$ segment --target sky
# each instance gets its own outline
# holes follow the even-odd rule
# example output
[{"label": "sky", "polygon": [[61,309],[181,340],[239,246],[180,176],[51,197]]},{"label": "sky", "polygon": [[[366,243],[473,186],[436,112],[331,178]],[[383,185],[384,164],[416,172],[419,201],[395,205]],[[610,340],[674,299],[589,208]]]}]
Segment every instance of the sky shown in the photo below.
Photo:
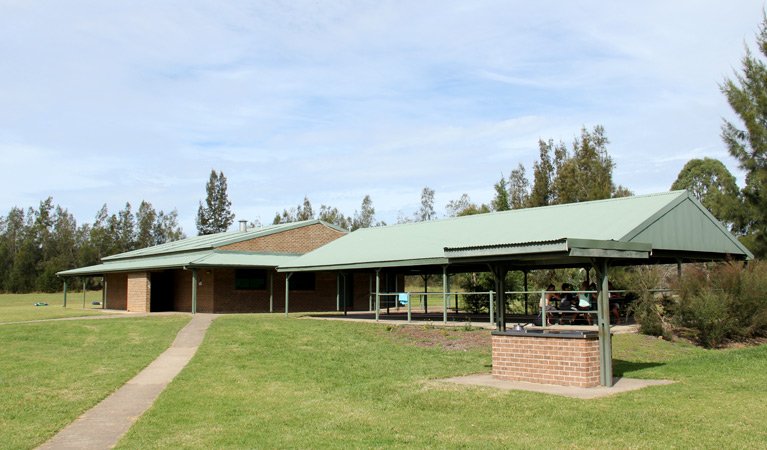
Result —
[{"label": "sky", "polygon": [[706,157],[721,159],[743,186],[743,175],[720,139],[722,120],[736,120],[718,86],[738,70],[747,45],[753,49],[764,6],[761,1],[647,0],[640,2],[588,1],[445,0],[145,1],[98,1],[0,0],[0,215],[15,207],[36,207],[49,196],[81,222],[91,222],[104,203],[113,214],[130,202],[135,210],[143,199],[164,212],[176,209],[186,235],[196,235],[195,217],[212,169],[225,173],[229,195],[237,220],[271,222],[276,212],[298,205],[307,196],[316,210],[324,203],[352,216],[369,193],[379,220],[395,223],[399,214],[410,215],[418,208],[423,187],[434,189],[436,211],[442,216],[446,204],[466,193],[476,203],[490,203],[495,182],[522,163],[531,179],[540,139],[571,143],[580,130],[602,124],[609,139],[608,151],[616,164],[613,180],[638,194],[668,191],[687,160]]}]

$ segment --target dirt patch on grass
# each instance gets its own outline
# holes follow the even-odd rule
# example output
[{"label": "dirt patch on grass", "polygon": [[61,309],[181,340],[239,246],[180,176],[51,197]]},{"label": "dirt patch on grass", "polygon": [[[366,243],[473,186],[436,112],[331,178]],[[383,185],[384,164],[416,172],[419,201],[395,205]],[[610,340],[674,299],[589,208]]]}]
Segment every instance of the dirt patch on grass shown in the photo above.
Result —
[{"label": "dirt patch on grass", "polygon": [[382,332],[390,335],[394,342],[426,348],[437,348],[452,351],[474,351],[491,352],[491,332],[487,330],[468,330],[452,328],[430,328],[422,326],[386,326]]}]

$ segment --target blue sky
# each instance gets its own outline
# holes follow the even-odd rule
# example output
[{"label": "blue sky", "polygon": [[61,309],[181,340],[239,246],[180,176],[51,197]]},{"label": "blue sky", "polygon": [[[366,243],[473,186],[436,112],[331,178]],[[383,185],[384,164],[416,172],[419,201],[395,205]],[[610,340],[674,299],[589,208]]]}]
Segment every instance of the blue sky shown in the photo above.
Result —
[{"label": "blue sky", "polygon": [[733,116],[717,85],[739,68],[745,43],[752,47],[764,4],[756,1],[541,1],[535,2],[480,0],[469,2],[423,1],[135,1],[129,2],[0,0],[0,162],[0,214],[15,206],[35,206],[50,195],[82,222],[90,222],[105,202],[114,213],[128,201],[136,208],[143,198],[165,212],[177,208],[185,233],[195,235],[194,217],[211,169],[225,172],[236,219],[271,221],[277,211],[299,204],[306,194],[316,208],[327,203],[350,215],[370,193],[379,218],[394,223],[399,211],[409,215],[418,205],[424,185],[436,190],[436,209],[467,192],[475,203],[491,201],[493,183],[522,162],[530,176],[539,138],[572,141],[581,128],[602,124],[611,142],[608,148],[617,165],[613,179],[638,194],[667,191],[689,158],[721,158],[742,184],[742,174],[728,155],[719,135],[722,119]]}]

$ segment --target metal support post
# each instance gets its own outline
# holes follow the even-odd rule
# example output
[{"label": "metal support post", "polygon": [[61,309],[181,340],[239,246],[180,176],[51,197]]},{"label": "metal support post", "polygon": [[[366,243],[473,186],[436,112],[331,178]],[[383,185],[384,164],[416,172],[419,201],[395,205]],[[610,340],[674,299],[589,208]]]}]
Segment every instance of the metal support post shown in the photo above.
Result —
[{"label": "metal support post", "polygon": [[372,273],[369,278],[369,311],[373,311],[373,278]]},{"label": "metal support post", "polygon": [[443,273],[443,323],[447,326],[447,320],[448,298],[448,292],[449,286],[448,288],[447,269],[447,265],[442,265]]},{"label": "metal support post", "polygon": [[505,274],[501,272],[501,277],[499,278],[498,285],[497,309],[498,313],[498,331],[505,331]]},{"label": "metal support post", "polygon": [[340,280],[341,276],[340,272],[337,272],[337,309],[335,310],[339,311],[340,309],[341,294],[340,293]]},{"label": "metal support post", "polygon": [[407,314],[408,320],[407,318],[408,323],[411,323],[411,300],[410,295],[411,294],[407,293]]},{"label": "metal support post", "polygon": [[489,310],[490,322],[491,324],[495,322],[494,311],[494,295],[493,291],[489,291]]},{"label": "metal support post", "polygon": [[291,273],[286,273],[285,288],[285,317],[288,317],[289,311],[289,280],[293,274],[293,272],[289,272]]},{"label": "metal support post", "polygon": [[501,264],[490,267],[493,273],[497,290],[497,302],[496,306],[497,314],[497,327],[498,331],[504,331],[506,326],[505,321],[505,292],[506,288],[505,283],[505,277],[508,271],[508,269]]},{"label": "metal support post", "polygon": [[107,289],[107,280],[106,276],[102,279],[103,281],[102,300],[102,309],[106,309]]},{"label": "metal support post", "polygon": [[380,299],[380,273],[381,269],[378,268],[374,270],[376,274],[375,276],[376,280],[375,285],[375,321],[377,322],[379,321]]},{"label": "metal support post", "polygon": [[[398,284],[398,275],[394,273],[394,283],[395,287],[394,292],[398,294],[399,293]],[[398,295],[392,298],[396,299],[395,300],[396,310],[399,311],[400,309],[400,304]]]},{"label": "metal support post", "polygon": [[524,295],[525,311],[525,315],[528,315],[528,293],[527,295],[528,287],[528,271],[524,269],[523,274],[524,278],[523,279],[523,283],[525,293]]},{"label": "metal support post", "polygon": [[196,315],[197,303],[197,295],[198,279],[197,277],[198,269],[192,269],[192,302],[191,313]]},{"label": "metal support post", "polygon": [[66,279],[64,279],[63,284],[63,305],[62,307],[66,308],[67,298],[67,284]]},{"label": "metal support post", "polygon": [[421,275],[422,278],[424,282],[424,295],[422,296],[423,300],[424,312],[426,314],[428,314],[428,281],[429,275]]},{"label": "metal support post", "polygon": [[607,387],[613,386],[612,353],[609,313],[609,297],[608,274],[609,260],[601,258],[593,262],[598,281],[598,319],[599,341],[600,363],[600,384]]},{"label": "metal support post", "polygon": [[86,298],[86,280],[87,279],[83,278],[83,302],[82,306],[83,310],[85,308]]}]

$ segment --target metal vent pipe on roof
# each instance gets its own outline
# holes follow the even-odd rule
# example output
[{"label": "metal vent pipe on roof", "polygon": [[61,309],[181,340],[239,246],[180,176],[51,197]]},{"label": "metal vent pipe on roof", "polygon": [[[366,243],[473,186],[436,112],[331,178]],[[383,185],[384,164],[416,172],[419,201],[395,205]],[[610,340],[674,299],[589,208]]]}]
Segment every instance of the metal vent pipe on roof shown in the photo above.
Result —
[{"label": "metal vent pipe on roof", "polygon": [[239,231],[243,232],[247,231],[247,220],[239,220]]}]

